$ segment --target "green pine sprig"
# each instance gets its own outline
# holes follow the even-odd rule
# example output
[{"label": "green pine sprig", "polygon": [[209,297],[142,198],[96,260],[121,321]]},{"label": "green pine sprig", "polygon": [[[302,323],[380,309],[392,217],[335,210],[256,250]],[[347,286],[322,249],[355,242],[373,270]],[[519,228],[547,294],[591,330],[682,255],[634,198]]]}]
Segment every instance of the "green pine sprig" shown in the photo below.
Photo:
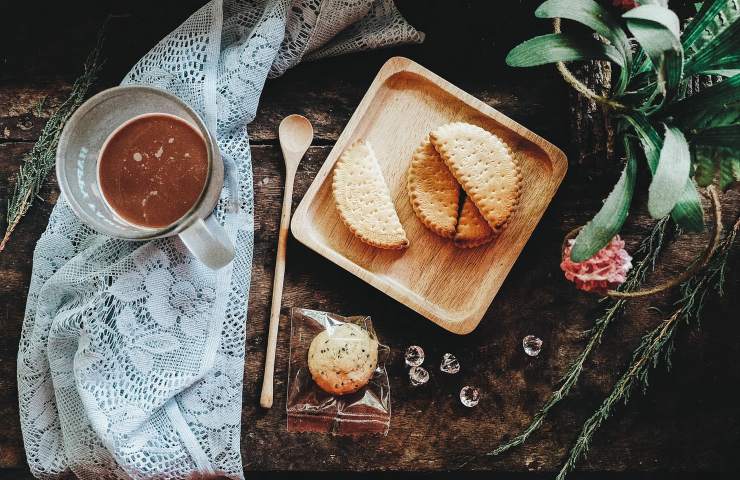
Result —
[{"label": "green pine sprig", "polygon": [[676,303],[676,308],[673,314],[647,334],[634,352],[630,365],[618,380],[611,392],[590,418],[585,422],[579,435],[570,451],[569,456],[558,475],[556,480],[564,480],[569,472],[573,470],[580,459],[586,455],[591,441],[595,433],[612,414],[617,404],[629,402],[630,394],[639,386],[644,394],[648,386],[648,374],[662,363],[670,370],[675,336],[680,326],[700,323],[702,311],[708,296],[713,293],[722,296],[727,264],[740,227],[739,217],[733,227],[719,245],[705,269],[682,284],[680,298]]},{"label": "green pine sprig", "polygon": [[[593,328],[588,332],[589,336],[587,344],[579,355],[570,366],[560,382],[560,387],[553,392],[548,400],[536,414],[528,427],[515,437],[502,444],[486,455],[497,456],[516,446],[523,444],[542,424],[547,416],[554,407],[569,394],[573,386],[578,382],[586,360],[595,348],[600,344],[604,334],[611,323],[618,318],[627,303],[627,299],[607,300],[611,302],[602,315],[596,320]],[[667,228],[668,220],[664,218],[656,223],[647,237],[643,240],[635,253],[638,257],[642,257],[630,272],[626,281],[620,287],[620,291],[630,292],[639,289],[644,282],[648,274],[653,271],[659,255],[663,248]]]},{"label": "green pine sprig", "polygon": [[86,58],[81,76],[74,82],[70,95],[49,118],[31,151],[24,160],[16,177],[11,196],[8,200],[7,213],[7,224],[5,232],[0,242],[0,253],[4,250],[12,234],[28,211],[39,192],[44,181],[50,172],[54,168],[58,141],[65,124],[74,111],[83,103],[102,66],[101,54],[103,39],[103,27],[98,35],[95,46]]}]

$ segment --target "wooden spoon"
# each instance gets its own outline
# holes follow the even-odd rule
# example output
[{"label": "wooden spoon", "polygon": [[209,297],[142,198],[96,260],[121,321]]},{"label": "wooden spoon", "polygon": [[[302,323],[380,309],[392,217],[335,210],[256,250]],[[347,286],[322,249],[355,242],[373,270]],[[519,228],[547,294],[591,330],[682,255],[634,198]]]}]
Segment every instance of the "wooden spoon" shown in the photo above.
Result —
[{"label": "wooden spoon", "polygon": [[285,182],[277,252],[273,285],[268,340],[264,373],[260,404],[264,408],[271,408],[273,401],[273,379],[277,337],[279,324],[285,265],[287,239],[291,213],[293,188],[295,175],[300,161],[311,144],[313,137],[313,129],[311,123],[301,115],[293,114],[283,119],[279,126],[279,138],[285,164]]}]

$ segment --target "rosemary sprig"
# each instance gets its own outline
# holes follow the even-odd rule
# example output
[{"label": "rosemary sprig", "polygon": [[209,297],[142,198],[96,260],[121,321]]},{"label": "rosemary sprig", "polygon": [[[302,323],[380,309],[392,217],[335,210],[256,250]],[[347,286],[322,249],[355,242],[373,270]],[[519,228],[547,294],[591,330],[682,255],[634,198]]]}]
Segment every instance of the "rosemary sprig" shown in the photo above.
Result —
[{"label": "rosemary sprig", "polygon": [[682,284],[680,298],[676,303],[677,307],[673,314],[645,336],[633,354],[632,362],[618,381],[609,395],[595,412],[584,424],[566,462],[557,476],[557,480],[563,480],[574,467],[579,459],[586,454],[593,436],[605,420],[610,417],[616,404],[620,402],[627,403],[634,388],[641,385],[644,394],[648,386],[648,375],[651,369],[656,367],[662,362],[669,370],[671,366],[671,355],[674,350],[674,335],[681,324],[698,323],[708,294],[715,290],[721,297],[723,293],[726,266],[740,227],[740,217],[733,227],[719,245],[705,269]]},{"label": "rosemary sprig", "polygon": [[102,48],[104,25],[99,32],[95,46],[87,56],[81,76],[74,82],[70,95],[49,118],[32,150],[25,158],[16,177],[11,196],[8,200],[7,213],[7,227],[0,244],[0,253],[4,250],[13,232],[36,198],[45,179],[53,168],[55,164],[56,148],[63,128],[71,114],[82,104],[102,65],[101,52]]},{"label": "rosemary sprig", "polygon": [[[626,299],[612,300],[602,316],[597,319],[594,326],[589,332],[589,339],[584,349],[570,366],[563,378],[559,381],[560,387],[552,393],[549,399],[536,414],[529,426],[518,435],[487,454],[489,456],[495,456],[505,452],[511,448],[522,444],[540,427],[552,408],[568,395],[571,389],[577,382],[583,369],[584,363],[595,347],[599,345],[608,326],[619,316],[627,302],[627,298]],[[668,222],[668,217],[657,222],[653,227],[650,234],[642,241],[635,254],[642,257],[631,271],[625,283],[621,286],[620,291],[633,291],[638,289],[643,283],[648,273],[652,271],[662,248]]]}]

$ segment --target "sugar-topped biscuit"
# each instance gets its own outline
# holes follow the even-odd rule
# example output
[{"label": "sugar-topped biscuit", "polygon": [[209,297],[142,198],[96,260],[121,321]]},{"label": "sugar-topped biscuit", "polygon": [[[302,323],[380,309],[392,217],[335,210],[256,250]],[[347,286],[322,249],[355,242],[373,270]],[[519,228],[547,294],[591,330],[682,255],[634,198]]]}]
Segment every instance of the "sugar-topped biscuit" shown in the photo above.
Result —
[{"label": "sugar-topped biscuit", "polygon": [[342,395],[355,392],[367,384],[377,367],[378,353],[378,342],[363,328],[354,324],[347,323],[326,329],[314,337],[310,345],[308,355],[308,366],[312,377],[319,387],[331,394]]}]

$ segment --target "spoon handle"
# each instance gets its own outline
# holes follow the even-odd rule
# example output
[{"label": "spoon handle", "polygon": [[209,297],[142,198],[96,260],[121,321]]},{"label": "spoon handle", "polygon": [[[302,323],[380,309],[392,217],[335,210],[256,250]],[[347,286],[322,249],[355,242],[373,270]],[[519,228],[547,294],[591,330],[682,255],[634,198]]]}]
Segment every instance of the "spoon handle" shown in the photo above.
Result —
[{"label": "spoon handle", "polygon": [[284,191],[277,252],[275,267],[267,348],[260,404],[263,408],[271,408],[273,403],[273,382],[277,337],[279,324],[285,265],[288,230],[290,221],[292,202],[292,196],[295,171],[286,171],[285,186]]}]

